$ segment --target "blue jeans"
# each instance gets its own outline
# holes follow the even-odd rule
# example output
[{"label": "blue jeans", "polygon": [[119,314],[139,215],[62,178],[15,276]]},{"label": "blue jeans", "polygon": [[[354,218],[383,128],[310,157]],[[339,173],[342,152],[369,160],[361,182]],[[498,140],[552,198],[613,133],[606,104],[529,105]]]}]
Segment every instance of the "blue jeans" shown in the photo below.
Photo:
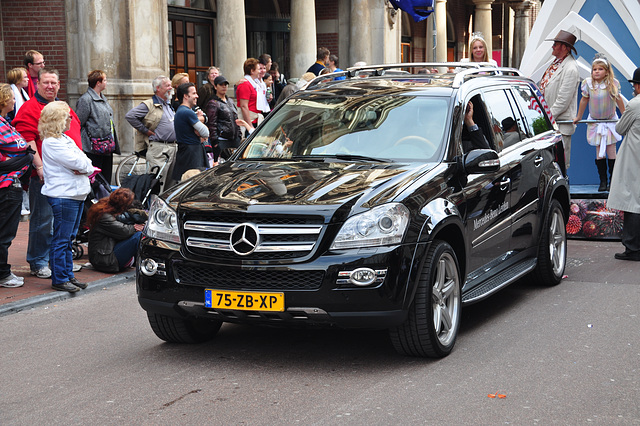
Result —
[{"label": "blue jeans", "polygon": [[48,202],[47,197],[41,194],[42,184],[37,176],[31,178],[29,189],[30,214],[29,229],[29,237],[27,251],[27,261],[30,265],[31,271],[37,271],[49,265],[49,254],[53,230],[53,215],[50,204]]},{"label": "blue jeans", "polygon": [[139,246],[142,233],[140,232],[136,232],[128,238],[120,241],[115,244],[114,249],[114,254],[118,261],[118,265],[120,270],[124,269],[125,267],[136,254]]},{"label": "blue jeans", "polygon": [[72,243],[77,233],[82,216],[84,200],[76,200],[61,198],[54,198],[48,197],[48,201],[52,209],[54,226],[53,235],[50,252],[50,263],[52,284],[62,284],[74,277],[73,270],[73,260]]},{"label": "blue jeans", "polygon": [[13,239],[15,238],[19,224],[22,199],[22,189],[13,187],[0,188],[0,279],[6,278],[11,272],[11,265],[8,264],[8,250]]}]

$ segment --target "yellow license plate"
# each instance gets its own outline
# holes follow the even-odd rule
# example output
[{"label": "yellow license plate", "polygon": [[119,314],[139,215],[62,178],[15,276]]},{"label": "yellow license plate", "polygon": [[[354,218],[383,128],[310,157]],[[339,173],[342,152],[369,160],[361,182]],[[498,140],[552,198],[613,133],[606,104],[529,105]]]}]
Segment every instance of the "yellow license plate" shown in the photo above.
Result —
[{"label": "yellow license plate", "polygon": [[283,293],[269,293],[247,292],[225,291],[210,289],[205,289],[205,308],[242,310],[267,311],[283,312],[285,309]]}]

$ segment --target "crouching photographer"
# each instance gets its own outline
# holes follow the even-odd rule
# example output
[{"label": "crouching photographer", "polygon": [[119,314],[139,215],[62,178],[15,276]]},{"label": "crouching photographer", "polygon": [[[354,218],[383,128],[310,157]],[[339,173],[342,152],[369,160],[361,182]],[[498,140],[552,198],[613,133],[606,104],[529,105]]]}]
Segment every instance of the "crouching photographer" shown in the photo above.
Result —
[{"label": "crouching photographer", "polygon": [[134,265],[137,251],[141,237],[141,233],[147,218],[146,212],[141,208],[134,208],[134,193],[126,188],[119,188],[111,193],[109,197],[100,200],[90,208],[87,217],[87,223],[89,227],[89,237],[88,248],[89,260],[95,269],[104,272],[113,273],[121,271]]}]

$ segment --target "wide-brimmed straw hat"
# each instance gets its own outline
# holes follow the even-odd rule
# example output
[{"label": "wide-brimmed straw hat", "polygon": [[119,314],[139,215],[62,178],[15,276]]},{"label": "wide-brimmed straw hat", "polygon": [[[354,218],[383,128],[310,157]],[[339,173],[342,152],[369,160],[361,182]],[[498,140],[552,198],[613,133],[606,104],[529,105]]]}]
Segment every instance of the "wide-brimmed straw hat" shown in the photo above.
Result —
[{"label": "wide-brimmed straw hat", "polygon": [[577,52],[574,46],[577,39],[576,36],[569,32],[568,31],[560,30],[556,37],[551,39],[547,39],[544,41],[554,41],[561,42],[569,46],[572,51],[577,54]]}]

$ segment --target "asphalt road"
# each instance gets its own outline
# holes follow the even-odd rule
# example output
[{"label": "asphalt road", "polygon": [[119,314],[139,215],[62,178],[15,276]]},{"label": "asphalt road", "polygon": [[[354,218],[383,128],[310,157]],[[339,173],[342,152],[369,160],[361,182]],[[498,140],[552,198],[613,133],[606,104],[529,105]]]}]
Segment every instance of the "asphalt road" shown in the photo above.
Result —
[{"label": "asphalt road", "polygon": [[[397,356],[383,331],[290,330],[224,325],[215,341],[202,345],[172,345],[160,342],[151,331],[143,311],[138,306],[133,282],[0,318],[1,341],[0,420],[2,424],[311,424],[626,424],[640,424],[640,262],[614,261],[612,257],[620,244],[571,241],[568,277],[558,287],[542,288],[523,280],[492,298],[463,310],[463,325],[455,349],[449,357],[436,361]],[[488,394],[506,395],[502,398],[488,398]]]}]

